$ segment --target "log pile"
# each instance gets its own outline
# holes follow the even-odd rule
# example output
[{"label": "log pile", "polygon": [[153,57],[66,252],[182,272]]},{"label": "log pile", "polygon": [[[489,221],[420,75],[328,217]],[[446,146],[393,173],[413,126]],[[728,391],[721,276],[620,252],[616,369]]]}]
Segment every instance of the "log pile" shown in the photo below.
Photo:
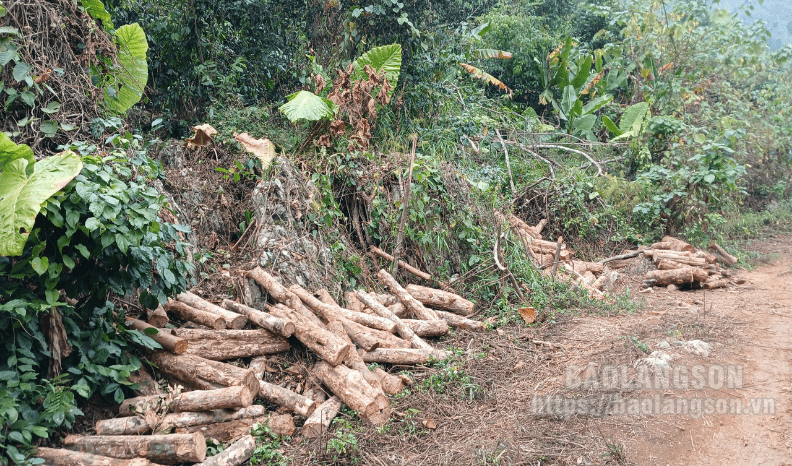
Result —
[{"label": "log pile", "polygon": [[[411,379],[387,372],[381,366],[372,371],[367,365],[374,362],[395,365],[424,364],[449,357],[448,352],[434,348],[425,338],[446,335],[450,327],[472,330],[484,330],[481,322],[471,319],[475,305],[452,292],[410,284],[404,287],[384,269],[378,273],[379,282],[393,294],[381,294],[359,290],[346,293],[344,308],[324,289],[313,293],[297,285],[287,286],[259,267],[244,273],[261,287],[271,301],[257,309],[226,299],[215,305],[190,292],[180,294],[155,311],[147,314],[148,322],[129,318],[124,326],[148,335],[163,348],[145,352],[147,359],[171,387],[180,387],[170,393],[148,389],[120,404],[118,417],[97,421],[94,436],[67,436],[63,449],[40,449],[38,456],[53,465],[80,464],[137,465],[191,463],[233,465],[245,463],[254,449],[249,432],[256,422],[268,422],[273,432],[291,436],[303,418],[301,434],[309,438],[324,436],[343,404],[357,412],[361,419],[378,427],[387,423],[392,412],[388,396],[399,393]],[[294,345],[301,345],[313,352],[319,361],[303,370],[304,383],[285,386],[266,379],[274,370],[266,363],[271,354],[287,352]],[[206,458],[206,437],[235,444],[216,457]],[[253,402],[257,397],[279,407],[278,415]]]},{"label": "log pile", "polygon": [[658,269],[647,272],[645,284],[649,287],[656,286],[676,287],[687,286],[695,288],[714,289],[729,286],[731,275],[730,271],[721,267],[721,264],[731,266],[737,264],[737,259],[732,256],[715,243],[710,244],[710,252],[699,250],[684,241],[666,235],[660,242],[652,244],[648,249],[641,251],[641,256],[651,260]]}]

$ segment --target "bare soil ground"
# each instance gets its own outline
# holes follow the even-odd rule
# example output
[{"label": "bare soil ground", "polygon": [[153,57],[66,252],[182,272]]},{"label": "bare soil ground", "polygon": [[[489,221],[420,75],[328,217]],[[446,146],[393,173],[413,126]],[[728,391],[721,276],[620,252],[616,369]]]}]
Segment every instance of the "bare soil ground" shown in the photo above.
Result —
[{"label": "bare soil ground", "polygon": [[[393,400],[394,421],[380,430],[358,424],[353,416],[342,430],[308,443],[296,437],[284,447],[293,464],[452,465],[486,464],[523,465],[563,464],[710,465],[734,464],[757,465],[792,465],[792,368],[790,362],[792,319],[792,235],[771,238],[750,247],[761,255],[755,270],[737,270],[734,275],[747,281],[732,289],[636,292],[637,278],[630,284],[636,299],[646,300],[640,311],[612,316],[581,315],[533,329],[517,324],[481,334],[457,333],[440,344],[459,348],[461,356],[448,365],[428,368],[403,367],[416,377],[410,395]],[[664,340],[671,345],[664,351],[673,357],[672,368],[703,366],[705,385],[697,390],[692,380],[687,390],[677,388],[574,387],[565,382],[570,374],[602,376],[605,366],[628,367],[630,380],[636,381],[635,363],[657,349]],[[565,399],[594,400],[584,415],[581,410],[536,412],[548,395]],[[683,398],[691,404],[687,414],[654,413],[663,402]],[[677,343],[699,339],[712,345],[708,356],[691,354]],[[720,386],[718,368],[729,367],[743,374],[730,385]],[[626,399],[624,415],[613,404],[609,415],[603,416],[603,400]],[[759,410],[759,414],[729,414],[729,403],[739,399],[743,410]],[[659,405],[645,404],[650,413],[629,408],[657,395]],[[353,434],[357,444],[341,437],[338,432]],[[694,397],[701,400],[701,412],[693,410]]]}]

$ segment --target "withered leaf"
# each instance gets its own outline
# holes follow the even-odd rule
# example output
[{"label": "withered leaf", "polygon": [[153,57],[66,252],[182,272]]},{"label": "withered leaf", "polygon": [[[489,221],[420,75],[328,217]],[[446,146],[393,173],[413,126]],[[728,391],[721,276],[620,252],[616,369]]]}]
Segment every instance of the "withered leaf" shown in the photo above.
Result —
[{"label": "withered leaf", "polygon": [[235,139],[249,152],[253,153],[261,162],[263,168],[268,167],[275,155],[275,147],[269,139],[258,139],[254,138],[247,133],[237,134],[235,131],[233,134]]},{"label": "withered leaf", "polygon": [[202,125],[198,125],[193,127],[195,133],[193,137],[186,140],[187,147],[191,149],[208,144],[208,143],[212,142],[212,138],[218,131],[208,124],[204,124]]}]

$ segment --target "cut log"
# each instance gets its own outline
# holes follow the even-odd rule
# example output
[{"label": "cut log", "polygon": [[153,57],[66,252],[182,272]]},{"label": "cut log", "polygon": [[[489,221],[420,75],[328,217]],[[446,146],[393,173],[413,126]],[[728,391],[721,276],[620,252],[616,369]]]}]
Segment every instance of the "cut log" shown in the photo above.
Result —
[{"label": "cut log", "polygon": [[156,351],[149,357],[150,361],[157,365],[161,372],[181,380],[187,385],[197,389],[206,390],[234,386],[245,386],[253,393],[257,393],[259,388],[258,381],[252,371],[228,364],[192,355],[175,355],[162,351]]},{"label": "cut log", "polygon": [[[642,248],[641,250],[631,251],[615,256],[609,257],[599,262],[603,264],[616,261],[624,261],[624,265],[622,267],[629,263],[628,259],[634,258],[640,255],[644,251]],[[609,264],[609,267],[615,268],[613,264]]]},{"label": "cut log", "polygon": [[289,323],[267,313],[224,298],[221,304],[225,308],[247,316],[249,321],[267,330],[287,338],[293,335],[295,328],[293,323]]},{"label": "cut log", "polygon": [[272,414],[268,420],[268,424],[272,432],[278,435],[287,436],[292,436],[296,430],[293,418],[290,414]]},{"label": "cut log", "polygon": [[346,302],[347,308],[353,311],[360,312],[364,312],[365,307],[358,299],[355,293],[350,291],[345,293],[344,296]]},{"label": "cut log", "polygon": [[[370,371],[360,356],[356,351],[350,351],[345,360],[345,363],[348,367],[361,373],[364,379],[375,389],[382,390],[382,388],[378,378]],[[348,340],[351,344],[351,339],[347,334],[342,323],[337,321],[328,324],[328,329],[333,332],[341,338]]]},{"label": "cut log", "polygon": [[246,316],[229,310],[209,302],[190,292],[184,292],[176,296],[176,299],[194,308],[217,315],[221,316],[226,322],[227,327],[233,329],[240,329],[244,327],[248,320]]},{"label": "cut log", "polygon": [[400,302],[397,297],[391,294],[379,293],[370,293],[369,295],[374,298],[383,305],[387,307],[396,304]]},{"label": "cut log", "polygon": [[[163,417],[159,429],[180,428],[226,422],[241,419],[251,419],[267,415],[264,405],[252,405],[238,410],[216,410],[201,412],[188,412],[167,414]],[[130,416],[97,421],[96,426],[96,435],[138,435],[150,432],[151,428],[141,416]]]},{"label": "cut log", "polygon": [[375,314],[359,313],[348,309],[340,308],[340,314],[347,319],[367,327],[393,333],[396,331],[395,325],[390,321]]},{"label": "cut log", "polygon": [[[410,343],[389,332],[366,327],[362,327],[366,332],[376,338],[379,344],[378,347],[385,347],[408,348],[410,347]],[[420,321],[424,323],[429,321]]]},{"label": "cut log", "polygon": [[382,392],[370,386],[365,380],[360,372],[350,369],[344,365],[332,366],[323,361],[315,365],[312,372],[326,386],[345,404],[358,412],[361,418],[376,426],[382,426],[389,420],[391,411],[388,399]]},{"label": "cut log", "polygon": [[322,289],[317,290],[316,294],[323,303],[331,305],[335,307],[341,307],[335,300],[332,296],[327,289],[322,288]]},{"label": "cut log", "polygon": [[587,272],[591,272],[596,275],[601,275],[604,271],[604,263],[596,262],[591,262],[572,260],[572,266],[578,273],[584,274]]},{"label": "cut log", "polygon": [[[343,327],[342,328],[346,332],[344,336],[349,338],[351,343],[352,342],[363,348],[369,350],[374,349],[380,346],[380,340],[369,330],[374,330],[345,319],[343,321],[334,321]],[[328,324],[329,329],[330,324]]]},{"label": "cut log", "polygon": [[[144,333],[158,343],[164,348],[176,354],[182,354],[187,350],[188,344],[187,340],[175,336],[164,329],[159,329],[152,326],[147,323],[137,319],[127,319],[125,323],[127,327]],[[153,331],[148,329],[153,329],[158,333],[147,333]]]},{"label": "cut log", "polygon": [[405,306],[412,315],[419,319],[426,320],[437,320],[438,318],[434,311],[427,308],[398,283],[393,276],[382,268],[377,275],[378,280],[390,290],[392,294],[398,298]]},{"label": "cut log", "polygon": [[324,328],[315,325],[292,310],[288,308],[275,306],[276,307],[268,307],[270,313],[284,320],[294,323],[296,329],[295,336],[307,347],[313,351],[323,359],[332,365],[337,365],[341,363],[346,355],[350,350],[354,350],[348,342],[340,339]]},{"label": "cut log", "polygon": [[141,436],[90,436],[68,435],[63,442],[64,446],[71,450],[103,456],[126,459],[142,457],[156,463],[166,464],[189,463],[201,462],[205,459],[206,451],[206,445],[204,437],[199,433],[181,435],[177,434]]},{"label": "cut log", "polygon": [[262,329],[254,330],[214,330],[192,329],[170,329],[173,334],[190,342],[186,353],[199,356],[208,359],[218,361],[259,356],[269,354],[281,353],[290,350],[290,345],[288,340],[267,330]]},{"label": "cut log", "polygon": [[309,311],[302,305],[302,301],[298,297],[288,290],[274,277],[259,267],[256,268],[246,273],[246,276],[252,279],[261,286],[277,301],[288,306],[295,312],[315,325],[320,327],[324,324],[316,315]]},{"label": "cut log", "polygon": [[144,365],[137,371],[131,373],[128,380],[132,383],[135,383],[140,387],[134,392],[139,396],[161,395],[165,393],[159,386],[157,382],[146,369]]},{"label": "cut log", "polygon": [[709,246],[709,250],[713,252],[724,265],[728,266],[732,266],[738,263],[738,259],[734,256],[730,254],[718,244],[712,241]]},{"label": "cut log", "polygon": [[391,320],[396,326],[397,332],[401,337],[410,342],[411,346],[415,348],[421,348],[430,350],[434,348],[424,341],[413,332],[411,328],[384,306],[375,299],[363,291],[357,291],[358,297],[364,304],[370,308],[380,316]]},{"label": "cut log", "polygon": [[321,437],[324,432],[327,432],[332,421],[341,409],[342,403],[337,396],[333,396],[323,402],[305,422],[301,430],[302,435],[309,438],[316,438]]},{"label": "cut log", "polygon": [[358,351],[365,363],[376,363],[403,364],[411,365],[420,364],[425,364],[431,361],[446,360],[450,353],[442,350],[409,349],[393,348],[379,348],[369,352],[362,349]]},{"label": "cut log", "polygon": [[256,448],[256,439],[251,435],[246,435],[232,444],[216,455],[208,458],[199,465],[206,466],[239,466],[246,462],[253,454]]},{"label": "cut log", "polygon": [[[510,224],[519,230],[520,233],[526,234],[535,239],[542,239],[541,231],[546,223],[546,220],[543,220],[545,223],[540,222],[536,227],[532,227],[522,220],[515,215],[511,213],[508,218]],[[503,216],[499,215],[499,218],[503,218]],[[537,226],[539,229],[537,230]]]},{"label": "cut log", "polygon": [[166,310],[173,313],[180,319],[196,323],[214,329],[222,329],[226,328],[226,322],[224,318],[218,315],[199,310],[179,301],[176,301],[169,299],[165,307]]},{"label": "cut log", "polygon": [[670,250],[677,251],[694,253],[696,248],[684,241],[670,236],[666,236],[661,239],[661,243],[671,244]]},{"label": "cut log", "polygon": [[406,318],[408,313],[407,309],[401,302],[388,306],[387,307],[393,314],[401,318]]},{"label": "cut log", "polygon": [[316,406],[313,400],[283,387],[260,380],[259,379],[260,389],[258,393],[261,398],[264,398],[297,414],[307,417],[313,412]]},{"label": "cut log", "polygon": [[58,449],[38,447],[36,452],[35,457],[45,459],[43,465],[48,466],[156,466],[156,464],[144,458],[121,459],[79,452],[66,449]]},{"label": "cut log", "polygon": [[169,321],[168,315],[164,308],[159,304],[155,310],[146,309],[147,317],[147,322],[154,327],[159,328],[165,328]]},{"label": "cut log", "polygon": [[693,267],[706,267],[707,263],[705,258],[700,257],[696,257],[691,254],[686,252],[682,252],[662,250],[647,250],[643,253],[648,257],[652,257],[656,263],[664,259],[670,260]]},{"label": "cut log", "polygon": [[702,288],[710,290],[720,288],[726,288],[729,284],[729,280],[725,279],[715,279],[713,280],[709,280],[703,283],[702,284]]},{"label": "cut log", "polygon": [[262,380],[267,370],[267,359],[263,356],[252,358],[248,366],[248,369],[253,371],[255,375],[258,380]]},{"label": "cut log", "polygon": [[267,416],[249,419],[241,419],[213,424],[176,428],[175,431],[178,434],[185,434],[198,433],[207,438],[211,438],[219,442],[226,443],[234,442],[246,435],[249,435],[252,428],[256,423],[266,422]]},{"label": "cut log", "polygon": [[[447,321],[441,318],[437,320],[423,320],[403,319],[401,320],[412,329],[415,334],[421,337],[438,337],[447,334],[449,329]],[[370,349],[364,348],[368,351]]]},{"label": "cut log", "polygon": [[[400,268],[402,268],[407,271],[416,276],[429,282],[433,281],[431,275],[416,268],[412,266],[401,260],[399,260],[398,263]],[[395,257],[378,248],[372,245],[369,250],[374,254],[384,259],[389,262],[393,262]]]},{"label": "cut log", "polygon": [[446,321],[449,325],[453,327],[471,331],[484,331],[484,326],[482,322],[466,318],[453,313],[442,311],[436,311],[437,315],[442,319]]},{"label": "cut log", "polygon": [[[172,401],[169,407],[169,411],[176,412],[194,412],[221,409],[237,409],[246,407],[252,404],[255,394],[246,387],[242,386],[233,386],[221,389],[191,391],[182,393]],[[141,397],[129,398],[122,402],[119,408],[119,414],[123,416],[131,416],[137,413],[143,413],[155,406],[158,399],[164,399],[160,396]]]},{"label": "cut log", "polygon": [[456,313],[465,316],[473,314],[475,307],[474,303],[456,294],[445,291],[434,289],[413,284],[409,284],[405,290],[415,299],[425,305]]},{"label": "cut log", "polygon": [[378,366],[374,371],[375,376],[379,379],[382,388],[384,392],[390,395],[394,395],[400,393],[404,389],[405,383],[400,377],[392,375]]},{"label": "cut log", "polygon": [[667,270],[658,270],[648,272],[646,276],[647,280],[654,280],[655,286],[665,286],[671,284],[679,285],[684,284],[698,282],[705,282],[709,275],[707,271],[700,268],[686,267],[686,268]]},{"label": "cut log", "polygon": [[394,324],[386,319],[380,317],[354,311],[336,306],[329,305],[322,302],[298,285],[293,285],[288,289],[302,300],[310,309],[314,311],[323,319],[328,322],[336,320],[347,319],[362,325],[369,327],[392,332],[396,330]]},{"label": "cut log", "polygon": [[713,254],[707,253],[709,252],[698,250],[700,251],[696,251],[695,256],[698,257],[703,258],[706,260],[707,264],[716,264],[718,261],[718,257]]},{"label": "cut log", "polygon": [[[558,242],[542,240],[528,236],[524,236],[526,244],[536,253],[543,254],[552,254],[554,257],[559,244]],[[559,261],[569,261],[572,257],[571,251],[567,249],[565,244],[561,242],[561,248],[559,251]]]},{"label": "cut log", "polygon": [[595,280],[591,286],[596,289],[600,291],[603,291],[603,289],[607,283],[608,282],[608,278],[606,274],[603,274]]},{"label": "cut log", "polygon": [[662,259],[657,262],[657,268],[660,270],[671,270],[689,267],[687,264],[683,264],[669,259]]}]

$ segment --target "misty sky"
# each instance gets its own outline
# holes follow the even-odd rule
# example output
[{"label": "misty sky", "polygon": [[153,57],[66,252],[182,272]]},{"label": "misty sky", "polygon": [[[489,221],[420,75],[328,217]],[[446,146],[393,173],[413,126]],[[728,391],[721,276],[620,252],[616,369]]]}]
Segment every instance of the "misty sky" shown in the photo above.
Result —
[{"label": "misty sky", "polygon": [[761,6],[757,0],[721,0],[720,7],[733,12],[737,11],[740,6],[744,4],[753,4],[754,8],[750,18],[743,15],[740,15],[744,22],[749,24],[758,19],[766,21],[768,29],[772,32],[772,37],[770,41],[771,48],[776,49],[784,45],[792,42],[792,0],[765,0]]}]

